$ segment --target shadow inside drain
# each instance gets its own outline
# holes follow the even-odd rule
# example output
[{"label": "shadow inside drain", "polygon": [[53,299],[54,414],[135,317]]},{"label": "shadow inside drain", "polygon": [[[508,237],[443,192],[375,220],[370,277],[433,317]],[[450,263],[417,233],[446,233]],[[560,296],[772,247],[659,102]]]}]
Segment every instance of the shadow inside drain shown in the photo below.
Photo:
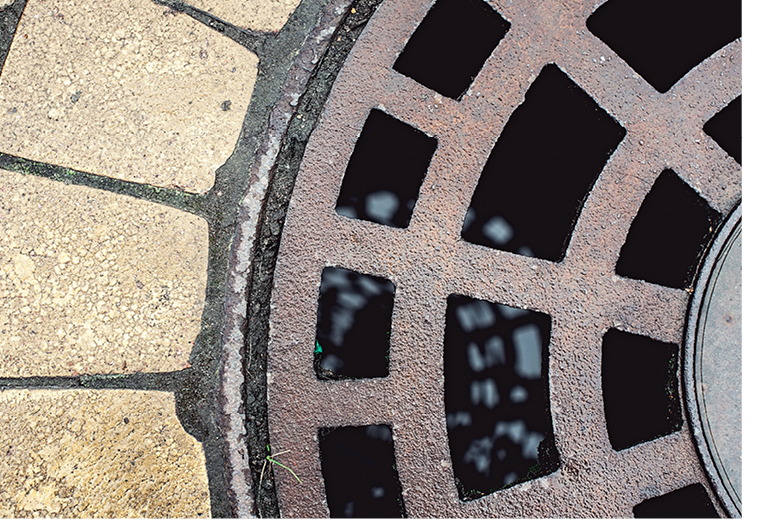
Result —
[{"label": "shadow inside drain", "polygon": [[682,416],[679,398],[677,373],[678,363],[678,345],[660,342],[647,337],[611,329],[603,336],[602,357],[602,385],[606,426],[612,447],[617,451],[681,430]]},{"label": "shadow inside drain", "polygon": [[548,315],[457,295],[448,297],[444,357],[446,418],[452,463],[461,500],[473,499],[505,487],[552,473],[559,467],[559,456],[554,442],[548,392],[548,346],[552,322]]},{"label": "shadow inside drain", "polygon": [[741,0],[610,0],[597,9],[587,20],[587,29],[603,41],[659,92],[666,92],[690,70],[719,49],[741,36]]},{"label": "shadow inside drain", "polygon": [[325,484],[328,507],[332,518],[393,518],[406,517],[396,468],[391,427],[385,425],[369,425],[371,426],[330,428],[319,429],[322,471]]},{"label": "shadow inside drain", "polygon": [[384,377],[389,375],[388,363],[392,312],[395,289],[394,285],[388,280],[339,268],[328,267],[322,271],[314,357],[315,371],[320,379],[362,378]]},{"label": "shadow inside drain", "polygon": [[635,518],[720,518],[703,485],[696,483],[666,494],[646,500],[634,507],[633,512]]},{"label": "shadow inside drain", "polygon": [[437,0],[411,37],[392,68],[398,72],[413,79],[423,85],[453,99],[460,100],[482,68],[485,62],[510,28],[510,24],[483,0]]},{"label": "shadow inside drain", "polygon": [[408,227],[420,188],[437,145],[437,140],[426,135],[421,131],[374,108],[367,118],[348,164],[335,211],[341,215],[394,227],[404,228]]},{"label": "shadow inside drain", "polygon": [[662,172],[647,195],[631,225],[625,243],[622,247],[616,267],[616,274],[674,288],[684,289],[692,283],[698,264],[721,219],[720,214],[713,210],[690,186],[680,179],[674,171],[668,169]]},{"label": "shadow inside drain", "polygon": [[560,262],[564,257],[574,224],[580,213],[583,203],[605,164],[627,132],[554,64],[544,67],[526,94],[525,100],[513,113],[502,132],[482,172],[465,219],[462,236],[468,242],[510,252]]},{"label": "shadow inside drain", "polygon": [[722,149],[735,159],[737,163],[741,164],[742,154],[742,131],[741,127],[742,107],[742,96],[739,96],[708,121],[703,127],[703,131],[714,139]]}]

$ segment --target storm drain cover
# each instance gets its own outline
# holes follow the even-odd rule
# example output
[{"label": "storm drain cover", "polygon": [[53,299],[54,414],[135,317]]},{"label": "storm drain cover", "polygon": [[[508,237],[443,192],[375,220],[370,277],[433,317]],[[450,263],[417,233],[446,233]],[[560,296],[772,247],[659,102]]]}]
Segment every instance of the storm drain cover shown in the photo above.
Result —
[{"label": "storm drain cover", "polygon": [[[612,517],[737,515],[740,503],[739,423],[716,412],[726,399],[740,401],[739,339],[728,360],[738,384],[727,397],[712,397],[694,383],[720,376],[727,356],[708,347],[710,316],[726,314],[711,297],[735,282],[717,274],[735,258],[734,214],[741,198],[739,119],[725,113],[739,108],[742,46],[733,2],[700,3],[611,0],[607,2],[512,0],[384,0],[365,26],[336,78],[303,155],[284,218],[268,310],[266,396],[248,396],[248,415],[267,413],[270,452],[286,451],[272,478],[280,515],[287,517]],[[252,467],[257,499],[271,492]],[[256,463],[266,457],[266,447],[249,447]],[[651,12],[657,25],[637,31]],[[728,429],[738,428],[737,447]]]}]

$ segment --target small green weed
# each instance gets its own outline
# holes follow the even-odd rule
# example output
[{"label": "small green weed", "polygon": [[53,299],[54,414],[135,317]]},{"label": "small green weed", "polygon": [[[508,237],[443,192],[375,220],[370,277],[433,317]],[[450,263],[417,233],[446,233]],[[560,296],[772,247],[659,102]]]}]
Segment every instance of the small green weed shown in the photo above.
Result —
[{"label": "small green weed", "polygon": [[[293,470],[281,463],[273,459],[283,454],[290,452],[290,450],[286,450],[275,454],[270,454],[266,456],[262,469],[260,479],[260,483],[262,483],[266,468],[269,463],[276,464],[289,471],[298,482],[303,483],[298,477]],[[270,445],[267,445],[267,452],[271,452]]]}]

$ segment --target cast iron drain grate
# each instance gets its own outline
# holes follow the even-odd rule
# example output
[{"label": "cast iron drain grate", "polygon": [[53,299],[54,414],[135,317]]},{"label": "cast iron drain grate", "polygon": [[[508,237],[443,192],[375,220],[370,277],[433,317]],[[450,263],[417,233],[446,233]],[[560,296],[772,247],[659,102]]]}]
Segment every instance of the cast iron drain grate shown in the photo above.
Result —
[{"label": "cast iron drain grate", "polygon": [[[303,482],[284,472],[275,476],[280,512],[284,517],[346,516],[348,500],[337,505],[320,440],[322,429],[384,426],[390,431],[403,508],[392,514],[416,517],[628,517],[681,489],[697,491],[717,514],[725,514],[700,462],[688,419],[680,416],[680,353],[698,256],[717,224],[741,202],[741,166],[702,130],[705,123],[740,95],[741,40],[730,41],[689,63],[662,94],[585,27],[597,7],[589,2],[492,1],[489,6],[508,26],[484,48],[480,67],[450,92],[398,67],[400,56],[415,49],[415,35],[429,31],[422,22],[440,3],[385,0],[370,20],[338,75],[303,156],[285,219],[270,304],[267,377],[269,434],[273,448],[292,451],[284,457]],[[337,268],[393,285],[387,372],[357,379],[318,379],[313,349],[319,336],[318,309],[326,272]],[[605,130],[580,130],[608,137],[576,155],[589,158],[586,173],[560,172],[579,162],[559,161],[576,147],[572,139],[539,141],[537,149],[510,157],[526,180],[512,189],[512,175],[501,175],[492,187],[489,165],[515,121],[514,112],[539,103],[534,86],[554,78]],[[353,157],[361,152],[368,119],[379,117],[398,122],[429,149],[421,152],[406,201],[377,204],[375,215],[345,215],[341,199],[351,185]],[[617,274],[617,263],[631,247],[636,222],[667,179],[676,182],[701,211],[689,256],[677,267],[675,280],[655,281],[646,273]],[[631,383],[603,380],[603,364],[626,364],[608,345],[603,355],[603,338],[645,338],[653,347],[654,374],[645,408],[654,422],[618,443],[611,397]],[[509,323],[507,331],[471,339],[455,308],[484,304]],[[563,203],[544,200],[558,195],[557,189],[535,187],[534,170],[555,163],[561,191],[576,175],[578,186]],[[506,249],[517,234],[546,235],[548,223],[537,216],[548,205],[554,208],[551,245],[533,249],[526,238]],[[485,431],[468,435],[490,441],[473,450],[456,435],[480,411],[489,423]],[[517,219],[511,194],[488,213],[481,202],[470,218],[469,209],[483,189],[489,202],[516,190],[519,203],[533,208]],[[356,190],[358,199],[397,189],[380,179],[377,185]],[[482,481],[465,477],[464,468],[479,472],[488,460],[496,471]],[[468,236],[469,224],[494,241],[487,248]],[[487,323],[487,314],[479,310],[463,323]],[[390,207],[409,208],[409,214],[391,216]],[[387,334],[379,320],[372,334]],[[537,334],[521,328],[535,323]],[[518,362],[514,336],[522,347]],[[457,393],[464,404],[452,406]],[[451,332],[462,345],[453,347]]]}]

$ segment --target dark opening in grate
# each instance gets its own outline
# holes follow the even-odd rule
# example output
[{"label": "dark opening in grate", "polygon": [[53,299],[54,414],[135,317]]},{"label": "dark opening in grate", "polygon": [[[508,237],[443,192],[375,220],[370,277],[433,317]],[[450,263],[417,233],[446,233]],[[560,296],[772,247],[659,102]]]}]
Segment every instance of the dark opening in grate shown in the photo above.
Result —
[{"label": "dark opening in grate", "polygon": [[718,518],[719,516],[702,484],[696,483],[664,495],[646,500],[633,507],[634,518]]},{"label": "dark opening in grate", "polygon": [[682,425],[682,415],[679,401],[677,372],[678,360],[678,346],[657,341],[646,337],[611,329],[603,336],[602,363],[602,388],[607,428],[612,447],[619,450],[678,431]]},{"label": "dark opening in grate", "polygon": [[587,21],[587,28],[611,48],[659,92],[666,92],[691,69],[722,47],[741,36],[741,0],[609,0],[593,13]]},{"label": "dark opening in grate", "polygon": [[742,140],[742,129],[741,125],[742,109],[742,96],[739,96],[708,121],[703,127],[703,131],[714,139],[719,145],[723,149],[740,164],[741,162]]},{"label": "dark opening in grate", "polygon": [[452,294],[448,299],[444,350],[445,400],[448,434],[452,461],[461,499],[473,499],[505,487],[552,473],[559,467],[559,457],[554,443],[548,392],[548,346],[552,321],[548,315]]},{"label": "dark opening in grate", "polygon": [[392,68],[398,72],[452,99],[460,100],[478,74],[487,59],[511,26],[494,9],[481,0],[438,0],[431,9],[411,37]]},{"label": "dark opening in grate", "polygon": [[564,258],[574,224],[589,192],[608,159],[627,132],[555,65],[547,65],[528,90],[525,100],[513,113],[498,140],[482,173],[465,220],[462,236],[466,241],[502,250],[559,262]]},{"label": "dark opening in grate", "polygon": [[385,425],[369,425],[371,426],[327,428],[319,430],[322,471],[325,484],[327,501],[331,517],[382,518],[392,518],[405,517],[400,485],[396,469],[391,427]]},{"label": "dark opening in grate", "polygon": [[699,261],[721,217],[688,185],[679,178],[673,171],[668,169],[662,172],[647,195],[631,226],[616,266],[616,274],[665,286],[684,289],[691,284]]},{"label": "dark opening in grate", "polygon": [[389,374],[388,363],[391,320],[395,286],[388,280],[343,269],[330,267],[323,270],[320,288],[315,354],[315,371],[320,379],[385,377]]},{"label": "dark opening in grate", "polygon": [[368,116],[347,167],[337,204],[336,212],[342,215],[400,228],[408,226],[419,191],[438,141],[413,127],[373,108]]}]

